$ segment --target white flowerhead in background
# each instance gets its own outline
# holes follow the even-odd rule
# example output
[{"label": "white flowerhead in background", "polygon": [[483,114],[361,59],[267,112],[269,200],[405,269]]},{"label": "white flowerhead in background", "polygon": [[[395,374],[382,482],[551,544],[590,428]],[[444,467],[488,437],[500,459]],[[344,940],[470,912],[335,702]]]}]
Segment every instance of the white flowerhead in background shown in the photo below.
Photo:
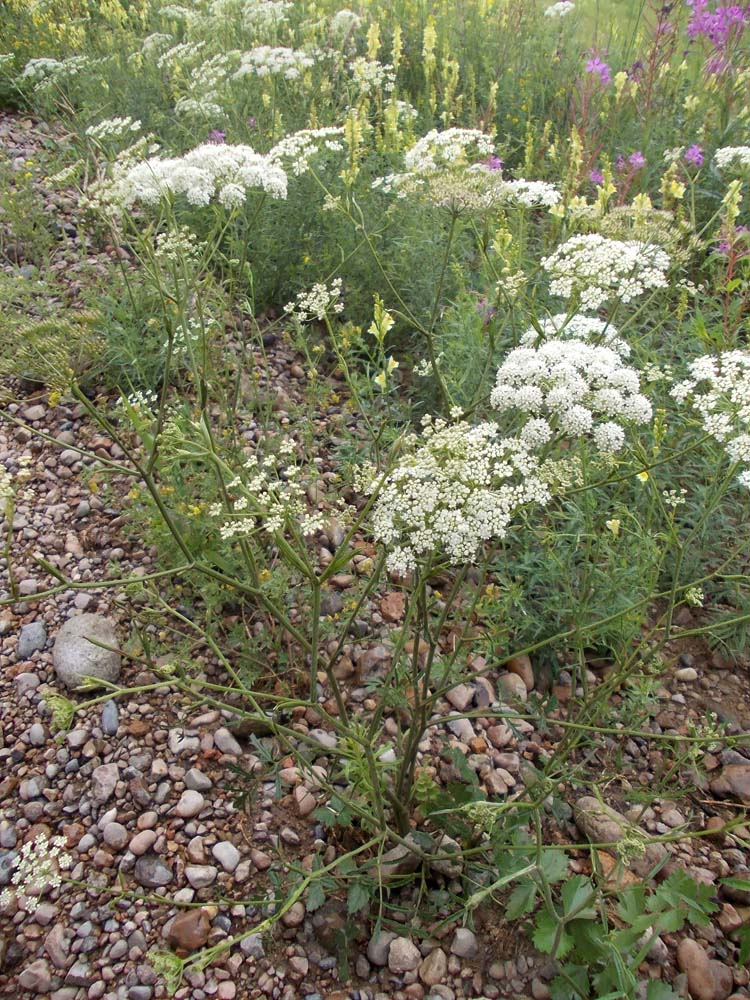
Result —
[{"label": "white flowerhead in background", "polygon": [[539,347],[522,346],[511,351],[498,370],[495,386],[491,395],[491,405],[501,412],[518,412],[529,416],[520,436],[535,447],[549,439],[556,433],[570,438],[591,437],[598,449],[607,453],[619,452],[625,440],[622,423],[645,423],[652,417],[651,403],[640,392],[639,376],[636,370],[624,364],[620,355],[611,348],[576,339],[544,341]]},{"label": "white flowerhead in background", "polygon": [[[701,416],[704,430],[722,444],[732,461],[750,464],[750,350],[732,350],[713,356],[706,355],[693,361],[689,367],[689,377],[675,385],[670,394],[680,403],[690,402]],[[742,486],[750,487],[750,471],[742,471],[737,479]]]},{"label": "white flowerhead in background", "polygon": [[670,265],[670,258],[662,248],[635,241],[625,241],[610,239],[596,233],[573,236],[547,257],[542,258],[542,266],[550,276],[550,289],[553,294],[570,299],[578,296],[583,310],[595,310],[610,301],[618,300],[628,303],[649,290],[666,287],[668,283],[666,273]]},{"label": "white flowerhead in background", "polygon": [[544,10],[544,17],[555,18],[561,18],[572,12],[575,8],[575,4],[569,0],[560,0]]},{"label": "white flowerhead in background", "polygon": [[61,871],[67,869],[72,863],[71,857],[62,851],[66,844],[65,837],[55,837],[49,840],[43,832],[33,841],[25,842],[15,860],[15,871],[11,878],[13,889],[5,889],[0,895],[0,904],[5,904],[14,894],[21,905],[35,904],[46,889],[58,887],[61,883]]},{"label": "white flowerhead in background", "polygon": [[233,79],[240,80],[249,75],[266,76],[280,76],[288,80],[295,80],[300,78],[305,70],[315,65],[315,59],[307,52],[286,47],[274,47],[263,45],[241,54],[239,69],[235,73]]},{"label": "white flowerhead in background", "polygon": [[403,576],[413,570],[420,559],[434,553],[457,564],[472,560],[483,542],[503,537],[514,514],[523,506],[532,502],[544,504],[549,500],[549,491],[539,472],[538,463],[524,442],[516,438],[503,438],[496,423],[482,423],[473,427],[465,422],[450,424],[443,420],[426,417],[422,436],[414,435],[407,441],[408,452],[388,475],[373,481],[368,492],[378,491],[373,513],[373,535],[387,550],[387,567]]},{"label": "white flowerhead in background", "polygon": [[618,334],[616,328],[609,322],[597,317],[580,314],[570,315],[563,313],[538,319],[538,328],[530,327],[521,335],[520,342],[521,346],[534,346],[546,340],[558,339],[565,340],[576,339],[610,347],[623,357],[630,356],[630,347]]},{"label": "white flowerhead in background", "polygon": [[750,146],[739,146],[735,147],[723,147],[716,150],[714,157],[714,161],[718,169],[723,171],[732,168],[737,171],[742,172],[750,170]]}]

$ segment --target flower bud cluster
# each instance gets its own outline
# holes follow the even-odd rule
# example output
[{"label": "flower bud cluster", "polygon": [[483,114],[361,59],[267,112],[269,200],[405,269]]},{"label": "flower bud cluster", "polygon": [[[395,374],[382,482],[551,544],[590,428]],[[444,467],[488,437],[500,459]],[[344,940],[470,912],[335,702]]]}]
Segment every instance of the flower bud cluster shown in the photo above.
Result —
[{"label": "flower bud cluster", "polygon": [[285,167],[295,176],[299,176],[307,172],[311,158],[324,150],[331,152],[340,152],[344,148],[342,140],[344,129],[337,127],[325,127],[316,129],[308,129],[287,135],[268,152],[268,159]]},{"label": "flower bud cluster", "polygon": [[300,78],[305,69],[312,67],[315,63],[314,58],[307,52],[286,47],[274,47],[263,45],[241,54],[239,69],[235,73],[233,78],[239,80],[249,75],[266,76],[282,76],[287,80],[295,80]]},{"label": "flower bud cluster", "polygon": [[[42,832],[35,840],[24,843],[15,861],[15,870],[11,880],[18,901],[23,904],[34,904],[47,888],[57,888],[61,883],[60,870],[68,868],[72,863],[71,857],[62,851],[66,844],[65,837],[55,837],[50,840]],[[12,897],[12,890],[6,888],[0,895],[0,905],[4,905]]]},{"label": "flower bud cluster", "polygon": [[623,357],[630,356],[630,346],[619,336],[615,327],[609,322],[598,317],[588,316],[579,313],[571,315],[560,313],[538,320],[538,328],[531,327],[521,335],[520,344],[527,347],[535,347],[540,341],[558,339],[568,340],[573,339],[600,344],[610,348]]},{"label": "flower bud cluster", "polygon": [[609,239],[597,233],[572,236],[549,256],[542,258],[541,264],[551,277],[550,289],[553,294],[566,298],[579,297],[582,309],[595,310],[609,301],[617,299],[627,303],[652,289],[667,287],[666,273],[670,264],[670,257],[661,248],[636,241],[622,241]]},{"label": "flower bud cluster", "polygon": [[511,351],[498,370],[496,383],[491,395],[491,405],[501,412],[519,411],[530,416],[521,433],[521,438],[531,447],[539,447],[558,434],[568,437],[591,437],[599,451],[612,454],[622,448],[625,438],[622,423],[643,424],[651,418],[652,410],[648,399],[641,394],[638,373],[624,363],[619,354],[611,348],[573,339],[548,341],[535,348],[523,346]]},{"label": "flower bud cluster", "polygon": [[344,304],[340,301],[342,289],[342,279],[338,278],[332,281],[330,287],[322,283],[315,283],[309,291],[299,293],[294,301],[286,304],[285,311],[303,323],[316,319],[321,322],[329,311],[336,314],[343,312]]},{"label": "flower bud cluster", "polygon": [[422,436],[412,435],[407,441],[408,453],[389,474],[373,481],[368,491],[378,493],[373,512],[373,529],[376,539],[389,549],[386,562],[389,570],[404,575],[416,568],[419,558],[443,551],[454,564],[471,560],[485,541],[503,537],[514,514],[523,506],[533,502],[544,504],[550,499],[548,489],[540,475],[537,460],[523,442],[515,438],[503,438],[496,423],[483,423],[473,426],[463,422],[449,424],[444,420],[425,417]]},{"label": "flower bud cluster", "polygon": [[[690,402],[701,416],[704,430],[721,443],[732,461],[750,464],[750,350],[733,350],[714,356],[707,355],[693,361],[689,367],[689,377],[675,385],[670,393],[677,402]],[[750,489],[750,468],[740,473],[739,482]]]}]

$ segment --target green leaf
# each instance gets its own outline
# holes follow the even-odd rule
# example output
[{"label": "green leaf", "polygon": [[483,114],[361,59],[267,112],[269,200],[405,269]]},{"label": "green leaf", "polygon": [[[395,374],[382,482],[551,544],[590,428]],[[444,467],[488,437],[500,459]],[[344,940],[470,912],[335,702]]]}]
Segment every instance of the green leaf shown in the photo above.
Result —
[{"label": "green leaf", "polygon": [[360,881],[351,883],[347,895],[347,911],[350,915],[355,913],[368,904],[370,900],[370,893],[366,885]]},{"label": "green leaf", "polygon": [[632,924],[636,921],[644,914],[645,908],[645,888],[642,884],[626,886],[621,892],[616,909],[617,914],[625,923]]},{"label": "green leaf", "polygon": [[660,980],[651,980],[646,991],[646,1000],[680,1000],[680,995],[675,993],[668,984]]},{"label": "green leaf", "polygon": [[729,877],[721,880],[721,884],[728,887],[743,891],[750,892],[750,880],[739,877]]},{"label": "green leaf", "polygon": [[562,957],[570,951],[574,943],[572,936],[565,929],[559,930],[561,922],[559,918],[545,910],[540,913],[537,917],[532,939],[536,948],[544,953],[550,954],[557,958]]},{"label": "green leaf", "polygon": [[590,920],[596,918],[596,909],[594,905],[595,895],[591,881],[583,875],[577,875],[563,883],[561,890],[561,894],[564,910],[564,915],[574,914],[576,919],[586,919]]},{"label": "green leaf", "polygon": [[551,1000],[580,1000],[581,996],[587,997],[591,996],[591,988],[587,970],[585,966],[566,964],[564,968],[566,975],[576,985],[576,992],[567,980],[558,975],[550,985]]},{"label": "green leaf", "polygon": [[566,852],[550,849],[542,851],[541,858],[541,871],[548,882],[553,883],[559,882],[566,878],[568,871],[568,858]]},{"label": "green leaf", "polygon": [[528,913],[533,909],[536,899],[538,890],[536,885],[530,881],[524,881],[517,885],[511,894],[505,913],[505,917],[507,921],[515,920]]},{"label": "green leaf", "polygon": [[307,893],[306,908],[308,912],[313,912],[321,907],[325,903],[326,895],[324,887],[320,879],[310,883]]},{"label": "green leaf", "polygon": [[[673,918],[667,921],[671,926],[663,925],[663,929],[678,930],[686,920],[697,926],[706,926],[710,923],[709,915],[717,910],[718,906],[710,900],[715,891],[714,886],[698,883],[682,870],[677,870],[670,875],[659,887],[647,903],[647,909],[652,912],[662,911],[661,923],[668,914]],[[682,917],[682,922],[675,926],[675,919],[679,913]]]}]

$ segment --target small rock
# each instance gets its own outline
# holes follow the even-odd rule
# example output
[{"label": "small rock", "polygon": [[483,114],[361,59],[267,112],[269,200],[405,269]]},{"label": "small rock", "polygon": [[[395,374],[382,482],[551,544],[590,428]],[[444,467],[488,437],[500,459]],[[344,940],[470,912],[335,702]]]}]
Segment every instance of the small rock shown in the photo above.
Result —
[{"label": "small rock", "polygon": [[523,681],[527,691],[531,691],[534,689],[535,679],[531,661],[527,653],[511,658],[505,665],[507,671],[521,678]]},{"label": "small rock", "polygon": [[122,824],[113,821],[106,824],[103,829],[102,834],[105,844],[115,850],[120,850],[124,847],[128,840],[128,831]]},{"label": "small rock", "polygon": [[115,650],[106,649],[94,643],[101,643],[106,646],[117,647],[117,637],[112,622],[97,614],[88,613],[68,619],[57,634],[53,649],[53,665],[58,678],[67,688],[76,689],[81,685],[85,677],[91,677],[97,680],[113,683],[119,678],[121,667],[121,655]]},{"label": "small rock", "polygon": [[322,595],[320,603],[320,613],[321,617],[329,617],[338,614],[343,610],[344,604],[343,598],[339,593],[333,592],[327,592]]},{"label": "small rock", "polygon": [[43,649],[46,643],[47,637],[46,627],[44,621],[36,621],[29,624],[23,625],[20,630],[16,653],[17,659],[21,661],[30,659],[33,653]]},{"label": "small rock", "polygon": [[437,948],[428,955],[420,964],[418,970],[419,977],[426,986],[434,986],[441,982],[447,976],[447,957],[441,947]]},{"label": "small rock", "polygon": [[115,736],[119,727],[119,713],[116,702],[111,698],[102,706],[101,723],[103,732],[108,736]]},{"label": "small rock", "polygon": [[688,667],[684,667],[676,670],[674,674],[676,680],[680,682],[693,682],[697,680],[698,676],[697,670],[694,667],[690,666]]},{"label": "small rock", "polygon": [[725,766],[719,775],[710,782],[710,788],[716,794],[722,796],[732,795],[746,805],[750,805],[750,763],[746,764],[732,764]]},{"label": "small rock", "polygon": [[150,829],[145,829],[134,835],[131,839],[129,845],[130,852],[137,857],[140,857],[152,848],[156,841],[157,836],[154,830]]},{"label": "small rock", "polygon": [[242,755],[242,748],[238,742],[228,729],[224,728],[220,728],[213,734],[214,744],[222,753],[239,757]]},{"label": "small rock", "polygon": [[298,813],[300,817],[306,816],[313,812],[316,807],[316,801],[313,795],[307,789],[302,786],[297,786],[294,790],[293,795],[297,808]]},{"label": "small rock", "polygon": [[392,592],[385,595],[380,602],[380,610],[383,617],[386,622],[395,623],[400,621],[404,618],[406,603],[405,593],[401,592]]},{"label": "small rock", "polygon": [[258,960],[264,958],[265,956],[261,935],[253,933],[242,939],[240,943],[240,949],[245,956],[251,958]]},{"label": "small rock", "polygon": [[165,937],[168,943],[175,948],[188,953],[202,948],[207,943],[211,927],[209,916],[204,909],[191,909],[177,914],[169,923],[165,929]]},{"label": "small rock", "polygon": [[367,957],[371,964],[382,968],[388,964],[389,951],[391,943],[396,939],[397,935],[389,931],[381,931],[370,939],[367,949]]},{"label": "small rock", "polygon": [[713,965],[722,965],[710,961],[704,949],[696,942],[686,937],[679,944],[677,954],[678,967],[687,975],[689,991],[693,1000],[725,1000],[731,992],[733,983],[730,971],[728,983],[716,981],[725,977],[719,977],[714,969]]},{"label": "small rock", "polygon": [[525,703],[528,698],[528,690],[523,679],[516,674],[512,673],[503,673],[498,678],[498,687],[503,696],[511,701],[519,701]]},{"label": "small rock", "polygon": [[[629,825],[628,820],[621,814],[607,805],[603,805],[594,796],[584,796],[574,804],[574,817],[576,824],[583,834],[593,843],[617,843],[623,838]],[[665,845],[660,843],[649,843],[646,848],[645,853],[635,858],[629,863],[629,867],[641,877],[648,877],[654,869],[664,861],[668,854]]]},{"label": "small rock", "polygon": [[197,768],[191,768],[186,774],[184,780],[187,789],[199,792],[204,792],[209,790],[213,784],[212,780]]},{"label": "small rock", "polygon": [[148,888],[159,888],[169,885],[173,879],[173,871],[159,858],[151,853],[137,859],[134,870],[135,879],[141,885]]},{"label": "small rock", "polygon": [[185,819],[193,818],[201,812],[205,805],[205,800],[202,794],[192,789],[186,789],[182,794],[180,799],[174,809],[175,814],[179,817]]},{"label": "small rock", "polygon": [[478,946],[475,934],[469,928],[458,928],[455,933],[453,941],[451,945],[451,953],[461,958],[471,958],[475,957],[478,951]]},{"label": "small rock", "polygon": [[195,889],[199,889],[209,887],[215,882],[218,875],[218,868],[208,865],[187,865],[185,869],[185,875],[191,886]]},{"label": "small rock", "polygon": [[391,972],[398,974],[415,970],[420,965],[422,958],[420,951],[410,939],[398,936],[394,938],[390,943],[388,951],[388,967]]},{"label": "small rock", "polygon": [[101,804],[105,802],[110,798],[114,791],[119,778],[119,769],[117,764],[112,763],[101,765],[93,770],[92,777],[92,793],[95,800]]},{"label": "small rock", "polygon": [[41,723],[35,723],[30,727],[28,735],[29,743],[35,747],[40,747],[44,745],[46,741],[46,731],[44,727]]},{"label": "small rock", "polygon": [[325,749],[335,749],[338,743],[337,737],[334,734],[322,729],[316,728],[310,730],[308,734],[309,738]]},{"label": "small rock", "polygon": [[467,709],[474,699],[475,689],[468,685],[464,684],[460,684],[446,692],[446,699],[454,709],[459,712],[463,712]]},{"label": "small rock", "polygon": [[40,958],[28,965],[20,974],[18,979],[18,983],[23,989],[38,994],[50,992],[52,983],[52,977],[48,962]]},{"label": "small rock", "polygon": [[228,841],[222,841],[212,847],[212,853],[215,859],[221,864],[225,871],[232,872],[236,869],[241,859],[240,853],[234,845]]},{"label": "small rock", "polygon": [[301,901],[297,901],[285,912],[281,918],[281,922],[287,927],[299,927],[303,922],[305,917],[306,911],[305,905]]}]

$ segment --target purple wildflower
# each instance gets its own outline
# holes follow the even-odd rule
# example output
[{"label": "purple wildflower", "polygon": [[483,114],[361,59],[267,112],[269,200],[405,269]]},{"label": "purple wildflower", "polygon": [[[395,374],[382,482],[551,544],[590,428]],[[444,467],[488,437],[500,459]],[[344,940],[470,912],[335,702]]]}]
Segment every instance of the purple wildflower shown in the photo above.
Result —
[{"label": "purple wildflower", "polygon": [[224,144],[226,140],[226,135],[223,131],[216,129],[210,131],[208,139],[208,142],[212,144]]},{"label": "purple wildflower", "polygon": [[503,164],[503,160],[495,155],[491,155],[485,163],[489,170],[493,172],[497,172],[502,170]]},{"label": "purple wildflower", "polygon": [[745,257],[750,255],[750,226],[740,226],[735,228],[733,236],[731,240],[726,238],[719,242],[717,252],[724,256],[728,256],[733,251],[737,257]]},{"label": "purple wildflower", "polygon": [[628,157],[628,161],[632,167],[633,167],[637,170],[642,168],[646,164],[646,159],[640,151],[636,151]]},{"label": "purple wildflower", "polygon": [[617,171],[621,171],[625,169],[626,162],[624,157],[621,153],[617,158],[615,164],[615,168]]},{"label": "purple wildflower", "polygon": [[597,184],[602,184],[604,181],[604,176],[597,168],[593,168],[589,174],[589,179],[592,183]]},{"label": "purple wildflower", "polygon": [[699,168],[703,165],[704,157],[701,146],[697,144],[693,144],[684,152],[684,160],[692,166]]},{"label": "purple wildflower", "polygon": [[593,57],[587,61],[585,68],[587,73],[598,75],[601,83],[605,85],[609,84],[611,77],[610,67],[598,57]]},{"label": "purple wildflower", "polygon": [[690,4],[693,9],[687,28],[688,37],[692,40],[703,37],[709,40],[717,50],[723,50],[734,35],[739,35],[750,22],[750,6],[735,4],[724,6],[715,6],[712,11],[709,7],[709,0],[693,0]]}]

